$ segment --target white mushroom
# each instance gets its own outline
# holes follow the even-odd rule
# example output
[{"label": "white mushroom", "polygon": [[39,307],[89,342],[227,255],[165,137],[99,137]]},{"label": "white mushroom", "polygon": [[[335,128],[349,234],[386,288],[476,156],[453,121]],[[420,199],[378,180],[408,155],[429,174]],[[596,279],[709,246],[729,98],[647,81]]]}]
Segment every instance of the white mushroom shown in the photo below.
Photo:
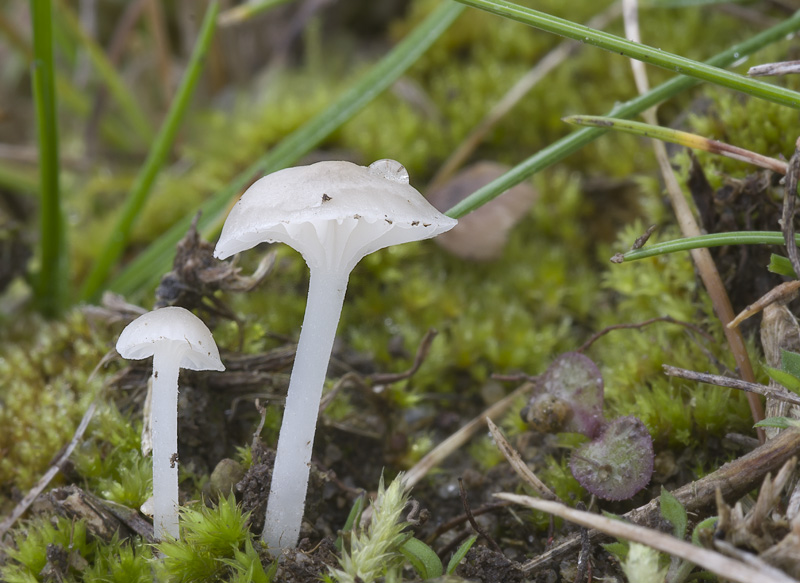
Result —
[{"label": "white mushroom", "polygon": [[195,370],[224,370],[217,347],[209,330],[202,321],[189,311],[179,307],[166,307],[146,313],[129,324],[120,335],[116,348],[121,356],[128,359],[143,359],[153,355],[152,400],[153,467],[153,509],[155,538],[162,539],[167,535],[179,539],[178,512],[178,468],[177,423],[178,377],[180,368]]},{"label": "white mushroom", "polygon": [[439,213],[411,186],[405,167],[392,160],[379,160],[367,168],[347,162],[333,161],[282,170],[260,179],[245,192],[227,218],[215,251],[217,258],[223,258],[265,242],[284,242],[300,252],[310,268],[308,300],[287,396],[262,537],[274,554],[297,545],[306,496],[310,460],[322,390],[350,272],[364,256],[384,247],[433,237],[454,227],[458,222]]}]

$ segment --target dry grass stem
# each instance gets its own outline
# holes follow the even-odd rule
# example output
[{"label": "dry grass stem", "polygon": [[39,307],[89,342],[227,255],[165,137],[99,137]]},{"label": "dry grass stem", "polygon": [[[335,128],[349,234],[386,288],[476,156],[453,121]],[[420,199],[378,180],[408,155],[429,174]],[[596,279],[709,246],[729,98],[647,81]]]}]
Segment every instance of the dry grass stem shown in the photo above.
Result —
[{"label": "dry grass stem", "polygon": [[487,418],[486,422],[498,448],[515,471],[521,478],[543,498],[548,500],[561,502],[558,496],[553,492],[533,473],[517,451],[511,446],[503,434],[491,419]]},{"label": "dry grass stem", "polygon": [[580,525],[600,531],[612,536],[643,544],[698,565],[719,576],[738,583],[753,583],[757,581],[770,581],[774,583],[799,583],[795,580],[782,572],[759,561],[755,565],[752,561],[735,560],[713,551],[699,547],[664,533],[600,515],[576,510],[559,503],[510,493],[498,493],[495,497],[555,515]]},{"label": "dry grass stem", "polygon": [[790,301],[795,298],[800,287],[800,280],[785,282],[775,287],[751,305],[749,305],[728,324],[730,328],[738,326],[745,320],[763,310],[768,306],[776,302],[781,302]]},{"label": "dry grass stem", "polygon": [[488,408],[450,436],[427,454],[405,474],[405,485],[408,490],[418,483],[430,470],[438,465],[454,451],[461,447],[478,431],[483,428],[486,418],[493,419],[503,414],[519,396],[533,390],[533,384],[525,383],[510,394]]},{"label": "dry grass stem", "polygon": [[700,382],[717,386],[732,388],[750,393],[758,394],[769,398],[800,406],[800,397],[792,393],[781,387],[773,387],[749,382],[734,378],[717,375],[696,372],[667,365],[663,365],[664,372],[669,376]]},{"label": "dry grass stem", "polygon": [[[543,57],[531,70],[518,80],[512,88],[496,103],[485,117],[468,135],[444,163],[430,182],[428,189],[432,190],[444,184],[465,162],[492,129],[524,96],[553,70],[584,45],[575,41],[569,40],[561,43],[554,49]],[[603,29],[620,15],[620,4],[616,2],[607,9],[589,20],[585,26],[596,29]]]},{"label": "dry grass stem", "polygon": [[[694,482],[687,484],[671,493],[684,506],[688,513],[706,517],[714,504],[718,490],[725,499],[737,499],[760,485],[765,475],[778,470],[790,459],[795,456],[800,445],[800,431],[789,429],[784,431],[775,438],[744,455],[724,465],[710,474]],[[554,545],[545,552],[523,564],[521,569],[525,572],[530,572],[548,565],[556,564],[572,553],[576,552],[582,542],[579,534],[575,534]],[[656,527],[661,523],[660,498],[655,498],[648,503],[623,515],[624,518],[638,525]],[[598,530],[589,531],[590,538],[595,540],[603,536]]]},{"label": "dry grass stem", "polygon": [[[713,259],[708,249],[695,249],[690,252],[702,281],[712,301],[715,313],[722,323],[725,335],[734,357],[740,374],[745,381],[755,382],[755,375],[747,351],[744,339],[738,328],[731,329],[727,325],[734,317],[732,306],[728,295]],[[692,237],[701,235],[701,230],[684,196],[673,171],[663,141],[651,140],[659,164],[669,197],[682,233],[684,237]],[[637,0],[623,0],[623,15],[627,37],[637,42],[641,42],[638,25]],[[644,66],[638,61],[632,61],[634,74],[639,92],[644,93],[649,86]],[[764,411],[760,399],[755,394],[747,394],[748,401],[753,419],[756,423],[764,418]],[[642,112],[646,122],[659,126],[655,108]],[[760,443],[765,441],[765,432],[760,428],[756,429]]]}]

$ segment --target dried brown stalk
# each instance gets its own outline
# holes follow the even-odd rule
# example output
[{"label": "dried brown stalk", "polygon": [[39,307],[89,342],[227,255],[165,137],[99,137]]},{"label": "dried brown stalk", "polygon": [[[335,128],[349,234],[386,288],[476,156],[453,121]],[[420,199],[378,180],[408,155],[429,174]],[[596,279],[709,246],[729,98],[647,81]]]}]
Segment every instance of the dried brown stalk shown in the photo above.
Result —
[{"label": "dried brown stalk", "polygon": [[515,471],[520,477],[544,499],[561,502],[558,496],[553,492],[533,473],[517,451],[511,446],[503,434],[491,419],[487,418],[486,422],[498,448]]},{"label": "dried brown stalk", "polygon": [[[708,249],[695,249],[690,252],[701,279],[712,301],[715,313],[722,323],[724,332],[742,378],[749,382],[755,382],[755,376],[742,334],[737,328],[730,329],[727,325],[734,317],[730,300],[715,264]],[[665,182],[666,188],[680,228],[684,237],[693,237],[701,235],[701,230],[683,194],[673,171],[663,141],[651,140]],[[624,0],[623,11],[627,37],[640,43],[636,0]],[[644,65],[638,61],[631,61],[639,93],[645,93],[649,88]],[[757,422],[764,418],[764,409],[757,395],[747,394],[748,401],[753,419]],[[654,108],[643,113],[646,122],[658,126],[657,113]],[[757,428],[758,439],[763,443],[765,439],[764,430]]]},{"label": "dried brown stalk", "polygon": [[[725,500],[736,500],[761,484],[765,475],[776,471],[795,455],[800,447],[800,431],[792,429],[785,431],[775,438],[741,457],[726,464],[714,472],[701,479],[683,486],[672,493],[690,514],[702,515],[713,508],[718,488]],[[556,563],[568,555],[577,551],[581,543],[580,535],[576,534],[568,537],[545,552],[522,565],[522,571],[529,572]],[[657,527],[661,519],[660,508],[660,498],[655,498],[645,505],[623,515],[628,521],[642,526]],[[598,531],[593,530],[588,533],[591,539],[596,540],[604,535]]]},{"label": "dried brown stalk", "polygon": [[700,566],[728,580],[740,583],[752,583],[756,581],[771,581],[775,583],[796,583],[798,582],[781,571],[763,563],[755,564],[729,558],[719,553],[700,547],[659,531],[599,515],[574,509],[559,503],[510,493],[498,493],[496,497],[558,516],[586,527],[601,531],[609,535],[644,544],[658,550],[684,559]]},{"label": "dried brown stalk", "polygon": [[479,430],[483,428],[486,418],[496,418],[504,413],[519,396],[533,390],[534,385],[526,382],[510,394],[488,408],[437,446],[412,467],[405,475],[405,486],[407,490],[417,483],[434,467],[438,465],[454,451],[461,447]]}]

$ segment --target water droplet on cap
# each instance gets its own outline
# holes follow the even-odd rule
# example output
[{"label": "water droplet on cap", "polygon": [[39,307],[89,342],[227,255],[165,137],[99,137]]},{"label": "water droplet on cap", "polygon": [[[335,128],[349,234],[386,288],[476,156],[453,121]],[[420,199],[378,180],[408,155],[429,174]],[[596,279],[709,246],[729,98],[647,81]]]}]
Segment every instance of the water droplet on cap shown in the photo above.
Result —
[{"label": "water droplet on cap", "polygon": [[391,159],[382,159],[372,163],[369,167],[369,172],[374,175],[396,182],[404,184],[409,184],[409,174],[403,165],[396,161]]}]

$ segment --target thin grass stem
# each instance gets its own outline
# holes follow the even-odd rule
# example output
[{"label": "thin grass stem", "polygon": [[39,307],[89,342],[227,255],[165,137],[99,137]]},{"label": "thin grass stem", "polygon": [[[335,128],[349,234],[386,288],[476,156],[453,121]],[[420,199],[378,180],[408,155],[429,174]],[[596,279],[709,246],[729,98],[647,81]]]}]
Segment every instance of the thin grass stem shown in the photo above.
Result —
[{"label": "thin grass stem", "polygon": [[[728,232],[688,237],[654,244],[615,256],[615,262],[628,262],[666,254],[696,249],[734,245],[751,245],[758,244],[785,245],[783,234],[778,231],[750,231],[748,232]],[[800,234],[795,236],[796,243],[800,246]]]},{"label": "thin grass stem", "polygon": [[745,149],[695,134],[647,123],[612,118],[601,116],[574,115],[563,118],[566,123],[588,127],[601,127],[681,145],[689,148],[701,150],[762,167],[780,174],[786,174],[787,165],[785,161],[780,160],[759,154]]},{"label": "thin grass stem", "polygon": [[106,56],[102,48],[90,37],[86,34],[76,16],[63,0],[57,0],[59,14],[70,33],[77,39],[86,52],[96,71],[118,104],[130,127],[143,143],[152,144],[155,134],[152,124],[140,106],[131,90],[117,72]]},{"label": "thin grass stem", "polygon": [[[481,188],[446,212],[449,217],[458,218],[471,212],[538,172],[562,160],[605,133],[607,128],[587,128],[576,131],[546,147],[516,166],[499,178]],[[800,12],[796,12],[792,17],[709,59],[706,63],[718,67],[727,66],[737,60],[771,44],[800,29]],[[607,115],[608,117],[625,118],[635,115],[697,84],[697,79],[680,75],[658,86],[647,93],[616,106]]]},{"label": "thin grass stem", "polygon": [[31,0],[34,59],[32,65],[32,77],[39,155],[40,229],[40,267],[35,287],[35,295],[40,312],[49,317],[56,316],[65,304],[66,284],[66,251],[64,225],[61,206],[60,187],[59,138],[56,110],[56,90],[55,86],[52,32],[52,8],[50,0]]},{"label": "thin grass stem", "polygon": [[162,126],[143,166],[138,174],[112,231],[83,286],[80,296],[85,302],[95,299],[106,280],[110,271],[121,255],[128,240],[132,228],[150,194],[152,186],[169,153],[181,122],[188,108],[191,97],[202,72],[207,52],[213,37],[218,9],[218,2],[214,1],[209,4],[202,24],[200,33],[183,79]]},{"label": "thin grass stem", "polygon": [[[464,10],[464,6],[449,1],[443,3],[436,9],[386,56],[331,105],[284,139],[274,148],[242,172],[223,189],[201,206],[202,214],[198,226],[207,235],[220,227],[224,210],[234,202],[235,197],[257,177],[287,167],[311,150],[397,80],[440,36]],[[192,210],[133,260],[121,274],[111,282],[110,289],[128,296],[156,284],[162,275],[169,269],[174,256],[174,247],[187,231],[195,214]]]},{"label": "thin grass stem", "polygon": [[462,3],[548,32],[590,44],[608,51],[671,71],[735,90],[762,99],[797,109],[800,108],[800,93],[778,86],[759,81],[722,69],[710,64],[700,62],[624,39],[615,35],[594,29],[502,0],[456,0]]}]

